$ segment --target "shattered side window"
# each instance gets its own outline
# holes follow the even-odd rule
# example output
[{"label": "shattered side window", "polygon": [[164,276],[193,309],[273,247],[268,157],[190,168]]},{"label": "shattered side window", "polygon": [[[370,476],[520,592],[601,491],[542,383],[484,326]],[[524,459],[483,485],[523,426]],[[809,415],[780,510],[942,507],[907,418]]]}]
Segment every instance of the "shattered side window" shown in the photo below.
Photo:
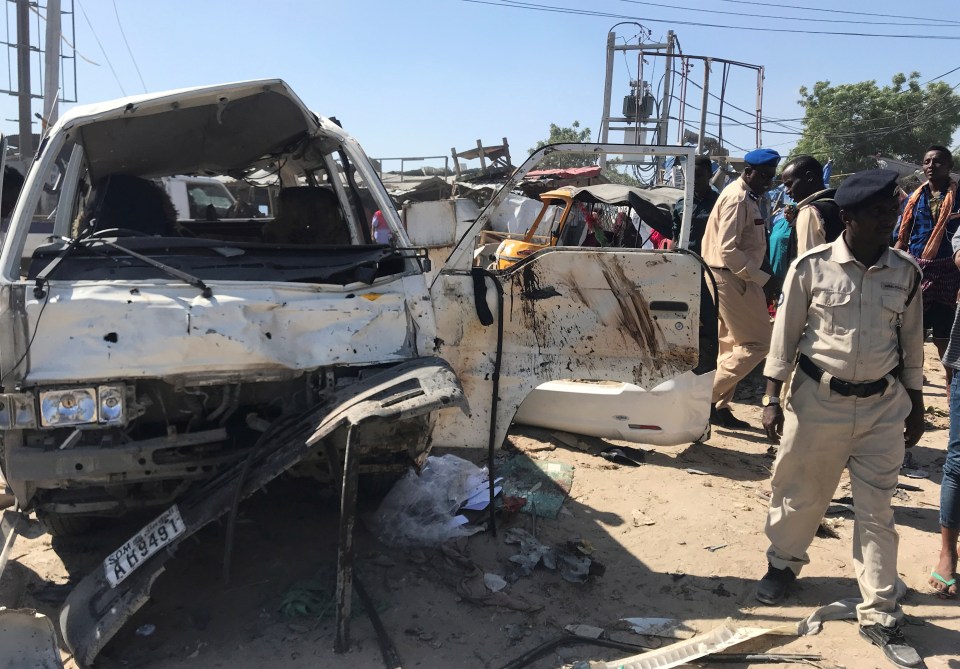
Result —
[{"label": "shattered side window", "polygon": [[341,153],[331,160],[336,166],[336,173],[333,177],[331,186],[342,192],[345,199],[345,214],[351,221],[356,230],[357,243],[364,244],[378,243],[374,239],[376,227],[380,219],[376,215],[380,208],[375,199],[368,184],[363,177]]}]

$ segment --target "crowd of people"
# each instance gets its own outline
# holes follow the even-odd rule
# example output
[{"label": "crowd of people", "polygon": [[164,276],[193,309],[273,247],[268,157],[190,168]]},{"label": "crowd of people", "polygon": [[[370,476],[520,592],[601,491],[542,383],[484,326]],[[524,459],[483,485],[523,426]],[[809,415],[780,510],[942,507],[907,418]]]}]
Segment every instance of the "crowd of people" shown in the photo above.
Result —
[{"label": "crowd of people", "polygon": [[857,608],[860,633],[899,667],[923,667],[924,661],[902,633],[900,600],[905,589],[897,572],[898,539],[891,502],[907,450],[917,444],[924,431],[923,341],[929,329],[946,371],[950,412],[950,430],[941,488],[941,544],[939,560],[930,577],[930,586],[941,597],[957,596],[957,544],[960,525],[960,373],[960,321],[956,318],[960,271],[960,207],[949,149],[932,145],[922,159],[926,183],[907,195],[898,184],[899,173],[878,168],[848,175],[836,190],[828,188],[821,163],[812,156],[798,155],[785,164],[778,178],[794,204],[784,208],[785,233],[771,238],[764,199],[773,184],[781,157],[770,148],[748,152],[741,175],[718,194],[704,191],[710,171],[697,161],[691,243],[715,275],[720,341],[710,420],[717,427],[742,430],[750,425],[733,414],[729,405],[738,383],[764,360],[763,430],[778,445],[766,529],[769,544],[766,574],[759,580],[755,597],[765,605],[781,602],[809,560],[807,552],[845,468],[849,473],[855,511],[854,562],[862,599]]}]

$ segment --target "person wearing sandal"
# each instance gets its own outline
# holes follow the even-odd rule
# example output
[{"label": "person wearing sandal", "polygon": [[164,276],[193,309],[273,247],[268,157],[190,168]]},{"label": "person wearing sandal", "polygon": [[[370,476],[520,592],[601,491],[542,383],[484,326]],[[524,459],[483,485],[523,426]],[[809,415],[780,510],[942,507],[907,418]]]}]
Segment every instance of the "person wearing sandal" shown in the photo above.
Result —
[{"label": "person wearing sandal", "polygon": [[[960,534],[960,375],[954,373],[950,382],[949,407],[950,417],[949,440],[941,485],[940,522],[941,547],[938,563],[930,575],[929,584],[940,597],[955,598],[958,592],[957,575],[958,551],[958,538]],[[942,360],[945,367],[952,370],[960,370],[960,321],[955,314],[948,344]],[[953,260],[960,269],[960,230],[952,236]]]}]

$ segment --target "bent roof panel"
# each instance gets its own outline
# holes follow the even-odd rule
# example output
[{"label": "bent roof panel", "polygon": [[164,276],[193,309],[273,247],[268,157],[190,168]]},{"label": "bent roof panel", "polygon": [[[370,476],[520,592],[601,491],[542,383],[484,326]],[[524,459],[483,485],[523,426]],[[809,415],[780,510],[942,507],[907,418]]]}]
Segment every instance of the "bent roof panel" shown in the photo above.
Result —
[{"label": "bent roof panel", "polygon": [[74,108],[59,121],[54,131],[74,131],[82,144],[94,178],[110,174],[134,174],[142,176],[200,172],[226,173],[240,169],[263,157],[278,153],[320,128],[320,122],[282,80],[263,80],[188,89],[122,99]]}]

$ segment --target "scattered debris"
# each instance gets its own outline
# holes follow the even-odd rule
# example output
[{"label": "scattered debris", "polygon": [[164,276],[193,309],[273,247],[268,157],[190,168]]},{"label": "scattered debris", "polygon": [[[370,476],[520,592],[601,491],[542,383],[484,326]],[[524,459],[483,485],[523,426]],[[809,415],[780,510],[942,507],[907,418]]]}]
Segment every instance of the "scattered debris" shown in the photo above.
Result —
[{"label": "scattered debris", "polygon": [[588,556],[592,555],[595,549],[589,541],[580,538],[569,541],[568,545],[573,552]]},{"label": "scattered debris", "polygon": [[706,633],[663,647],[630,657],[597,664],[600,669],[668,669],[688,663],[708,655],[713,655],[733,646],[774,631],[768,628],[760,628],[740,626],[730,619],[726,619],[721,625]]},{"label": "scattered debris", "polygon": [[419,475],[412,469],[389,491],[370,521],[379,539],[388,544],[400,546],[421,545],[437,545],[456,537],[469,536],[481,530],[479,526],[469,526],[467,518],[457,513],[469,501],[482,510],[489,501],[487,470],[457,456],[445,455],[440,457],[430,456]]},{"label": "scattered debris", "polygon": [[632,522],[635,527],[655,525],[656,521],[652,519],[641,511],[636,509],[632,511]]},{"label": "scattered debris", "polygon": [[696,475],[713,475],[713,471],[703,468],[697,468],[691,467],[684,470],[688,473]]},{"label": "scattered debris", "polygon": [[828,538],[839,539],[840,535],[837,530],[843,526],[844,520],[840,518],[823,518],[821,521],[816,534],[822,538]]},{"label": "scattered debris", "polygon": [[484,583],[488,589],[494,592],[498,592],[504,589],[507,585],[507,581],[502,577],[496,574],[490,573],[484,573]]},{"label": "scattered debris", "polygon": [[855,510],[852,504],[841,502],[834,502],[829,505],[825,515],[833,515],[846,512],[855,513]]},{"label": "scattered debris", "polygon": [[476,567],[472,572],[465,577],[457,584],[456,591],[461,598],[472,603],[480,605],[501,607],[524,612],[533,612],[544,608],[541,604],[532,602],[519,595],[509,594],[505,591],[491,592],[486,584],[483,571]]},{"label": "scattered debris", "polygon": [[[637,644],[629,644],[602,638],[593,639],[569,634],[566,634],[546,642],[527,652],[504,665],[501,669],[521,669],[550,652],[564,646],[583,644],[617,649],[629,652],[645,650],[647,647]],[[606,664],[601,662],[583,661],[575,663],[574,667],[589,669],[605,669]]]},{"label": "scattered debris", "polygon": [[703,547],[707,550],[711,552],[715,552],[719,550],[728,546],[728,544],[724,543],[723,544],[719,544],[710,546],[710,545]]},{"label": "scattered debris", "polygon": [[139,636],[146,637],[152,635],[156,630],[156,625],[148,623],[137,628],[135,633]]},{"label": "scattered debris", "polygon": [[565,626],[564,629],[574,635],[580,637],[592,639],[600,638],[604,633],[604,629],[598,627],[582,624],[573,624]]},{"label": "scattered debris", "polygon": [[896,487],[901,490],[904,490],[912,492],[922,492],[923,489],[918,486],[910,484],[902,483],[898,483]]},{"label": "scattered debris", "polygon": [[619,446],[617,447],[610,447],[599,453],[599,456],[611,462],[635,467],[640,466],[645,462],[645,453],[643,450],[626,446]]},{"label": "scattered debris", "polygon": [[552,438],[567,446],[575,448],[582,451],[588,452],[594,449],[594,445],[584,440],[584,438],[574,434],[561,431],[552,431],[550,434]]},{"label": "scattered debris", "polygon": [[697,632],[683,621],[670,618],[647,617],[645,618],[625,618],[621,619],[629,625],[635,633],[642,635],[684,639],[692,637]]},{"label": "scattered debris", "polygon": [[504,494],[514,497],[526,498],[527,503],[520,511],[551,519],[556,518],[562,505],[572,488],[574,468],[564,463],[545,461],[533,461],[522,456],[515,456],[506,462],[499,471],[505,478],[503,486]]},{"label": "scattered debris", "polygon": [[516,497],[508,495],[501,496],[502,508],[505,512],[512,513],[518,512],[528,503],[525,497]]},{"label": "scattered debris", "polygon": [[901,468],[901,473],[904,477],[915,479],[925,479],[929,477],[929,474],[926,470],[918,468]]},{"label": "scattered debris", "polygon": [[559,549],[542,544],[532,534],[521,528],[510,528],[504,535],[505,544],[520,544],[520,553],[512,556],[508,559],[517,566],[513,575],[508,574],[508,580],[530,575],[536,566],[542,563],[545,568],[552,571],[559,570],[561,577],[568,582],[584,583],[591,574],[601,576],[605,570],[603,566],[585,555],[576,555],[586,550],[593,551],[587,542],[580,541],[568,542],[567,546],[568,550]]}]

